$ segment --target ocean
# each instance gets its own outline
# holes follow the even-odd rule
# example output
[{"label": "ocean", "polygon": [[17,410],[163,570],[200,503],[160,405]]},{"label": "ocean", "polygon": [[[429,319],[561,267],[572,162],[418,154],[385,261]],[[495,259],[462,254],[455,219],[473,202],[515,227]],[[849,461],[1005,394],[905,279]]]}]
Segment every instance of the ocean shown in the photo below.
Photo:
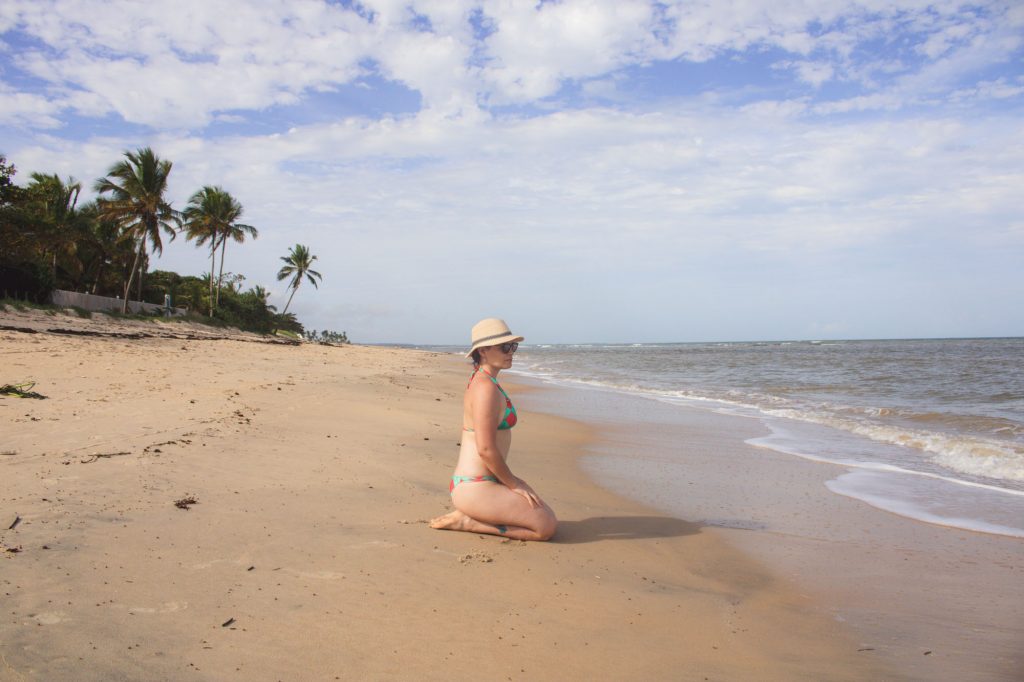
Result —
[{"label": "ocean", "polygon": [[747,441],[792,456],[842,465],[844,472],[825,482],[830,491],[929,524],[1024,538],[1024,338],[994,339],[875,340],[724,343],[522,345],[517,353],[513,372],[548,383],[602,393],[607,401],[619,396],[658,402],[660,408],[695,409],[758,419],[770,434]]}]

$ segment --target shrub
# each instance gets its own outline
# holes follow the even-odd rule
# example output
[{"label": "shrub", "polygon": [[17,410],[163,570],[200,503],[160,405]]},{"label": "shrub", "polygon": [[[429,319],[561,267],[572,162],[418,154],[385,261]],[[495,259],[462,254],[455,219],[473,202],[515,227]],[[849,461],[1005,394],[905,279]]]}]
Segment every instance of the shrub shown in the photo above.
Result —
[{"label": "shrub", "polygon": [[31,262],[22,262],[17,264],[5,263],[0,263],[0,292],[6,298],[20,299],[40,304],[44,304],[48,302],[55,287],[53,277],[49,269],[39,264]]}]

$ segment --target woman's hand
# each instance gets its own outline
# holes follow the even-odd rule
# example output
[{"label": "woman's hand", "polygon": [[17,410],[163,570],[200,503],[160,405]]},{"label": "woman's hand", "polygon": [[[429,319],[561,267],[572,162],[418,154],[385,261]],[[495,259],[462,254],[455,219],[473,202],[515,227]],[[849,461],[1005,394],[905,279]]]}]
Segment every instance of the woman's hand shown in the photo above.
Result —
[{"label": "woman's hand", "polygon": [[539,497],[532,488],[531,486],[521,479],[517,478],[515,485],[510,487],[513,492],[524,497],[532,508],[539,508],[543,503]]}]

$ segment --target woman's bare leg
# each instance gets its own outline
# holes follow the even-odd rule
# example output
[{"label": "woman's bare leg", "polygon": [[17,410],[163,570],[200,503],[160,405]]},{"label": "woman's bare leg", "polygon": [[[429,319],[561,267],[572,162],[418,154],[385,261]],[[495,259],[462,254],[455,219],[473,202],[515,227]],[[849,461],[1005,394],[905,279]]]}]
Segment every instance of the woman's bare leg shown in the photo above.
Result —
[{"label": "woman's bare leg", "polygon": [[455,527],[465,515],[456,509],[446,514],[431,519],[429,523],[430,527],[437,529],[459,529]]},{"label": "woman's bare leg", "polygon": [[452,495],[455,511],[432,520],[431,527],[440,529],[482,533],[523,540],[544,541],[550,539],[557,526],[557,520],[552,510],[545,504],[535,509],[521,496],[500,484],[485,481],[463,483],[457,486]]},{"label": "woman's bare leg", "polygon": [[538,533],[528,528],[504,525],[498,526],[481,522],[471,518],[458,510],[454,511],[430,521],[430,526],[435,529],[460,531],[495,535],[513,539],[530,541],[545,540],[549,538],[541,538]]}]

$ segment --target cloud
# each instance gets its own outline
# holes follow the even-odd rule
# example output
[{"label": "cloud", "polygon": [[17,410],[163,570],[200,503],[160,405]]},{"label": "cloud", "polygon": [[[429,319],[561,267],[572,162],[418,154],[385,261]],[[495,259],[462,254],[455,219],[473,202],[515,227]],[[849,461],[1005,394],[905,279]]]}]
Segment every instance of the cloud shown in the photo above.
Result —
[{"label": "cloud", "polygon": [[113,112],[130,122],[160,127],[201,127],[210,121],[214,112],[236,109],[258,109],[277,104],[295,103],[302,92],[334,83],[348,82],[363,72],[358,64],[367,52],[366,43],[372,36],[358,16],[323,3],[310,2],[245,4],[189,1],[174,4],[121,2],[27,3],[16,5],[16,22],[23,32],[46,45],[20,51],[13,61],[25,72],[56,87],[58,101],[92,117]]},{"label": "cloud", "polygon": [[0,123],[7,126],[28,127],[47,129],[58,128],[63,124],[59,117],[62,107],[45,96],[31,93],[20,92],[0,82]]},{"label": "cloud", "polygon": [[[627,67],[643,67],[657,60],[702,62],[731,54],[779,52],[772,60],[794,69],[798,78],[815,89],[830,81],[859,82],[867,88],[848,109],[868,107],[894,68],[905,80],[884,101],[915,96],[994,60],[1006,59],[1020,47],[1021,12],[995,5],[965,13],[956,5],[824,3],[716,3],[573,0],[535,5],[511,0],[428,2],[367,1],[353,9],[325,2],[273,0],[255,5],[209,0],[185,0],[174,4],[97,0],[10,1],[0,16],[0,24],[30,40],[7,54],[17,68],[46,85],[51,106],[94,117],[114,114],[129,122],[160,128],[202,129],[221,114],[299,104],[306,93],[331,90],[374,73],[420,93],[424,107],[440,115],[474,116],[478,108],[538,102],[558,95],[565,84],[607,79]],[[862,54],[869,45],[888,42],[897,26],[912,41],[906,50],[891,42],[892,59],[872,59]],[[912,59],[932,62],[919,73]],[[44,115],[41,126],[53,125]]]},{"label": "cloud", "polygon": [[630,0],[608,3],[583,0],[541,4],[536,8],[525,2],[506,1],[485,3],[484,12],[493,24],[494,31],[485,44],[486,63],[482,74],[493,102],[499,104],[542,99],[556,93],[564,80],[599,76],[626,65],[643,61],[652,41],[651,26],[653,11],[649,3]]},{"label": "cloud", "polygon": [[[964,13],[957,4],[815,2],[652,3],[569,0],[553,3],[366,0],[355,9],[314,1],[261,3],[187,2],[172,10],[162,3],[11,2],[0,8],[0,27],[8,27],[0,107],[0,145],[23,175],[36,170],[80,177],[88,186],[127,150],[149,145],[174,163],[170,193],[178,208],[203,184],[221,184],[240,200],[260,239],[228,250],[227,268],[271,290],[279,308],[288,294],[274,278],[281,257],[295,242],[310,245],[325,276],[320,289],[299,291],[292,308],[310,328],[346,329],[355,339],[410,340],[401,330],[422,329],[421,339],[445,340],[449,309],[480,317],[496,308],[557,321],[560,308],[606,306],[625,320],[686,306],[678,292],[690,292],[705,312],[785,304],[759,291],[765,281],[796,293],[846,267],[849,282],[874,288],[878,260],[906,253],[906,278],[931,283],[935,268],[914,261],[922,245],[979,262],[1023,249],[1019,99],[1024,83],[1006,64],[1019,54],[1022,14],[995,4]],[[419,95],[420,110],[398,115],[370,111],[271,121],[267,108],[290,107],[301,113],[312,92],[335,92],[347,84],[373,97],[380,81],[401,84]],[[195,273],[206,267],[203,253],[178,239],[153,266]],[[832,321],[834,309],[789,311],[791,319]],[[103,136],[68,132],[104,121]],[[120,119],[141,127],[117,128]]]},{"label": "cloud", "polygon": [[[288,135],[206,141],[196,137],[166,138],[158,150],[176,163],[174,188],[180,202],[197,186],[217,178],[243,201],[264,235],[279,234],[284,241],[318,234],[325,244],[352,241],[354,253],[370,251],[378,240],[406,239],[413,253],[425,253],[436,240],[452,244],[451,252],[469,257],[477,237],[526,253],[541,251],[558,256],[628,254],[640,260],[659,260],[679,252],[708,253],[725,248],[796,253],[835,250],[870,243],[921,224],[936,225],[955,215],[1011,211],[1017,203],[1014,183],[1022,179],[1012,154],[998,151],[1004,140],[1021,134],[1020,127],[998,119],[968,125],[953,120],[811,126],[782,112],[769,120],[762,110],[645,115],[591,110],[516,121],[479,122],[411,120],[300,128]],[[973,168],[998,169],[999,182]],[[774,134],[765,138],[759,131],[769,123]],[[112,144],[107,165],[121,152]],[[648,243],[658,243],[658,252],[645,252]]]},{"label": "cloud", "polygon": [[809,84],[817,88],[834,78],[835,70],[831,64],[826,62],[804,61],[798,62],[784,63],[780,66],[791,66],[796,72],[800,80]]},{"label": "cloud", "polygon": [[992,99],[1000,100],[1018,97],[1024,93],[1024,77],[1018,77],[1015,83],[1006,78],[1000,78],[989,81],[981,81],[971,88],[960,89],[950,93],[949,98],[950,102],[971,102]]}]

